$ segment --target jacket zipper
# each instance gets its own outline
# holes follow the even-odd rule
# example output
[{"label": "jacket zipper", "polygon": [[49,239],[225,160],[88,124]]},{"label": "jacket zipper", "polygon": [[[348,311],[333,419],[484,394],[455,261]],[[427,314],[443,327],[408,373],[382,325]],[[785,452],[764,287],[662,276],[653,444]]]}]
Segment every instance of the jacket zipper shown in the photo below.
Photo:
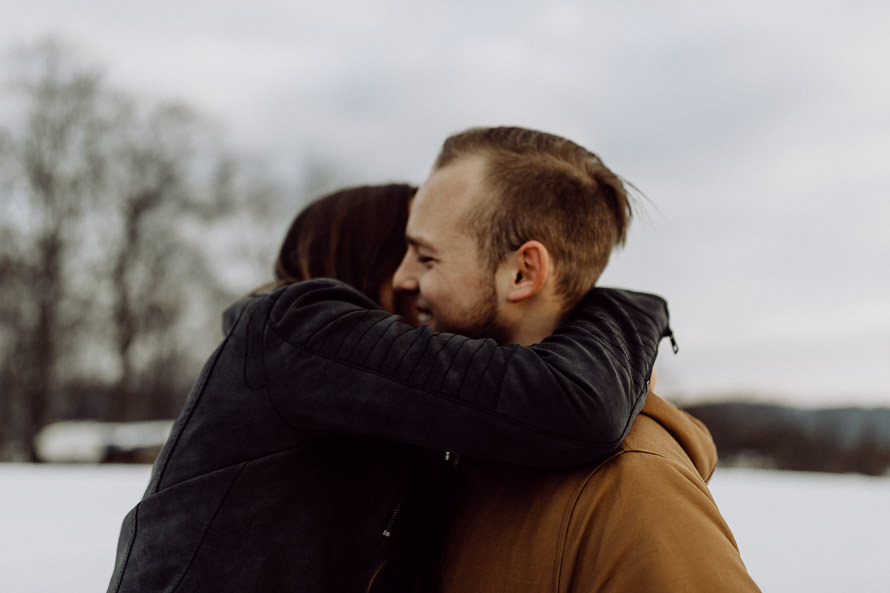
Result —
[{"label": "jacket zipper", "polygon": [[391,537],[394,525],[402,507],[402,498],[400,498],[396,504],[390,517],[390,518],[382,532],[383,537]]},{"label": "jacket zipper", "polygon": [[[403,505],[404,493],[398,500],[384,529],[382,530],[381,535],[388,538],[391,537],[393,528]],[[448,451],[444,451],[444,462],[449,463],[452,468],[455,468],[459,465],[461,458],[460,454]]]}]

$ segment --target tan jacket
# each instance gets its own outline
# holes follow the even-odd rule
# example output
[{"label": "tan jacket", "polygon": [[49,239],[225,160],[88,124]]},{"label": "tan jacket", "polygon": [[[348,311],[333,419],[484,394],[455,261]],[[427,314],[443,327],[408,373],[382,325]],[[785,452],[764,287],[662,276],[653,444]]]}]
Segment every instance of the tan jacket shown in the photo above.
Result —
[{"label": "tan jacket", "polygon": [[618,452],[600,464],[568,470],[552,470],[480,463],[469,466],[443,557],[441,588],[444,593],[499,592],[511,593],[578,592],[650,593],[655,592],[759,592],[742,562],[733,536],[705,485],[715,468],[717,456],[711,436],[702,423],[650,392],[646,404]]}]

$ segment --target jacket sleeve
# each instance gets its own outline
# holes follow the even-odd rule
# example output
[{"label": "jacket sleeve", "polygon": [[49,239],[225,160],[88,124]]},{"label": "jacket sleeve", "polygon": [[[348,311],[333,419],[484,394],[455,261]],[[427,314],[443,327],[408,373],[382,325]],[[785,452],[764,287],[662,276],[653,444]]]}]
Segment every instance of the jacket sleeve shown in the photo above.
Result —
[{"label": "jacket sleeve", "polygon": [[501,462],[558,467],[592,462],[607,456],[620,444],[643,405],[659,342],[669,332],[666,303],[655,295],[597,288],[588,294],[563,327],[542,342],[529,347],[500,346],[492,340],[468,338],[409,325],[399,317],[385,313],[358,292],[335,280],[316,280],[294,284],[265,298],[271,302],[253,312],[250,332],[262,332],[250,361],[257,384],[265,388],[275,409],[288,423],[305,429],[372,436]]}]

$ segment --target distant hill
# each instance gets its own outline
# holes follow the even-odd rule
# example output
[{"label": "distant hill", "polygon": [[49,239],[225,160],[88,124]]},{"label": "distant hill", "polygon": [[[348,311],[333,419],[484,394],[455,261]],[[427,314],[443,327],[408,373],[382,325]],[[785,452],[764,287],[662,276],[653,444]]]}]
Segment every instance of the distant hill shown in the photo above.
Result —
[{"label": "distant hill", "polygon": [[870,475],[890,475],[890,408],[860,408],[804,409],[757,403],[725,402],[721,403],[683,405],[684,409],[705,423],[713,435],[722,464],[728,466],[744,466],[807,471],[854,473]]}]

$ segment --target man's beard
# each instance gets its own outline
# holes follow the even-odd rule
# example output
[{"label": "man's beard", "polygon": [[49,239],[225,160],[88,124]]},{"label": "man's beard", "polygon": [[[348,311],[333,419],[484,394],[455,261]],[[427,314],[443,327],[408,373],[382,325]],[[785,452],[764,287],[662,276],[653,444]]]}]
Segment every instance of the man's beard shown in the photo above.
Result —
[{"label": "man's beard", "polygon": [[437,328],[439,330],[464,335],[471,338],[490,338],[502,345],[511,343],[511,331],[500,321],[496,287],[493,275],[483,285],[481,294],[472,313],[468,318],[459,320],[445,327]]}]

